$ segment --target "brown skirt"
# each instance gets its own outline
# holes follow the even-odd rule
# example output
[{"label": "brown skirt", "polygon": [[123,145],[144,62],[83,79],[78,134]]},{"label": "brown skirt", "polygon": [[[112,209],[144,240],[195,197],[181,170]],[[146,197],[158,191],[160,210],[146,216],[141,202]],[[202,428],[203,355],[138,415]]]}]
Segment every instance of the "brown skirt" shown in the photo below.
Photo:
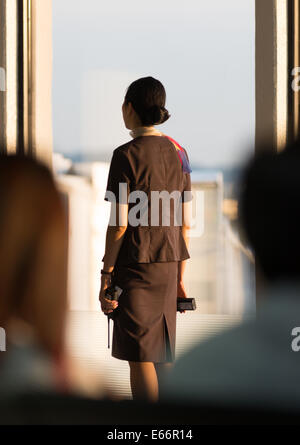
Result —
[{"label": "brown skirt", "polygon": [[128,361],[161,363],[162,362],[173,362],[175,358],[176,318],[177,284],[178,262],[161,262],[157,263],[138,263],[127,265],[119,265],[115,267],[113,279],[113,283],[121,287],[123,291],[119,299],[119,304],[114,313],[114,323],[112,349],[112,356],[119,359]]}]

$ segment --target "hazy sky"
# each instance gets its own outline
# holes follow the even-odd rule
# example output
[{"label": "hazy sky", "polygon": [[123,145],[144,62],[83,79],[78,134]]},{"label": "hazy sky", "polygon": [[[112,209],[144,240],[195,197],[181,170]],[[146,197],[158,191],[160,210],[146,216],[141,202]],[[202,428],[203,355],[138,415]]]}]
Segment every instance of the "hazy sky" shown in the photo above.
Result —
[{"label": "hazy sky", "polygon": [[66,153],[79,152],[107,152],[131,139],[123,123],[121,109],[126,88],[134,79],[150,75],[162,81],[167,91],[167,107],[172,115],[168,122],[158,127],[182,144],[188,151],[193,165],[235,165],[254,142],[254,0],[151,0],[53,0],[54,63],[53,68],[53,104],[54,150]]}]

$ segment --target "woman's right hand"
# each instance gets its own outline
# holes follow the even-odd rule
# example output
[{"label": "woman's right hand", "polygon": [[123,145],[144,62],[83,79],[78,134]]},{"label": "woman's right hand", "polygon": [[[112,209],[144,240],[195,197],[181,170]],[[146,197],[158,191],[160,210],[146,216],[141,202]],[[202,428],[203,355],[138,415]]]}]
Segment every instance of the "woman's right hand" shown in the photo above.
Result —
[{"label": "woman's right hand", "polygon": [[107,288],[111,285],[111,279],[110,275],[102,275],[101,278],[101,286],[99,294],[99,299],[101,306],[101,310],[106,314],[113,312],[113,310],[117,308],[118,304],[118,301],[114,300],[110,300],[105,297],[105,292]]}]

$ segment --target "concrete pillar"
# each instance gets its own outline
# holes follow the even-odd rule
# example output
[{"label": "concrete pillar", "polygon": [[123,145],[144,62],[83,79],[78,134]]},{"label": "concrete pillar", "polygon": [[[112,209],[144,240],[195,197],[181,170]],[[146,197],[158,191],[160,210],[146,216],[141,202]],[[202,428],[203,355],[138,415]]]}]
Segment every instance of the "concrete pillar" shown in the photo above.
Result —
[{"label": "concrete pillar", "polygon": [[[256,37],[256,52],[255,56],[256,68],[255,76],[256,78],[256,132],[255,137],[256,153],[259,154],[262,150],[267,148],[276,152],[281,150],[287,142],[288,130],[288,0],[256,0]],[[259,296],[264,287],[264,280],[257,265],[256,267],[256,297],[257,307],[259,306]]]},{"label": "concrete pillar", "polygon": [[288,0],[256,0],[256,70],[255,74],[256,78],[256,152],[260,151],[264,145],[272,146],[275,151],[280,150],[286,142],[287,138],[287,101],[288,93],[287,88],[288,82],[287,78],[288,72],[287,8],[287,4]]},{"label": "concrete pillar", "polygon": [[32,115],[31,119],[32,125],[32,149],[37,158],[46,163],[52,168],[52,146],[53,142],[52,129],[52,0],[31,0],[31,24],[32,84]]},{"label": "concrete pillar", "polygon": [[6,59],[5,42],[5,18],[6,4],[5,0],[0,0],[0,153],[4,151],[5,143],[5,133],[6,135],[5,123],[6,96],[5,89],[6,91],[6,62],[5,57]]},{"label": "concrete pillar", "polygon": [[299,21],[300,17],[300,0],[289,0],[288,5],[288,84],[288,142],[291,143],[300,138],[300,44],[300,25]]},{"label": "concrete pillar", "polygon": [[[17,152],[35,156],[52,168],[52,114],[51,101],[52,79],[52,0],[0,0],[0,75],[5,72],[6,80],[6,88],[4,92],[0,91],[0,145],[3,151],[10,153]],[[0,88],[3,83],[0,77]]]}]

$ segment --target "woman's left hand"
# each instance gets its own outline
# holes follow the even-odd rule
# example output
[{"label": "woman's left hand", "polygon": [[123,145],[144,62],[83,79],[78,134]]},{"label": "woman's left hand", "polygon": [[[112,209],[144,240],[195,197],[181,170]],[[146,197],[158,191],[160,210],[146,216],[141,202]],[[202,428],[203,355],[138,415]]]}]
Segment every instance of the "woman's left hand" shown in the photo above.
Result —
[{"label": "woman's left hand", "polygon": [[[187,295],[184,285],[183,281],[178,281],[177,290],[177,298],[188,298]],[[185,311],[180,311],[180,313],[185,313]]]}]

